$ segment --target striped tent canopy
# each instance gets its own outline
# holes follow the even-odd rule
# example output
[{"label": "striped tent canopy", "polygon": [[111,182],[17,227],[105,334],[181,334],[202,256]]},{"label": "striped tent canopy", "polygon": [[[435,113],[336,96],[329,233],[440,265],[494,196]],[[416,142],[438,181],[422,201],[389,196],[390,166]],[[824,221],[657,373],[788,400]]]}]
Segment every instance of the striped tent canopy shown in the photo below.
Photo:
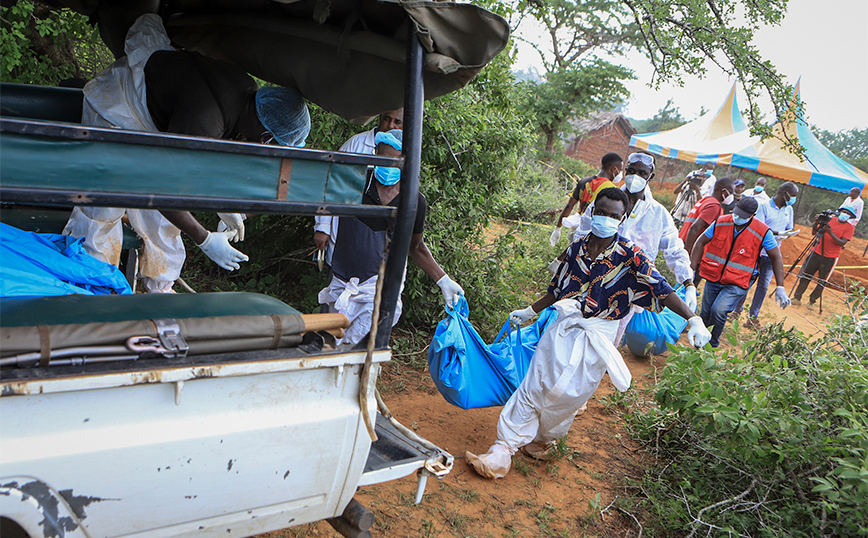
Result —
[{"label": "striped tent canopy", "polygon": [[701,163],[711,162],[718,164],[728,164],[730,154],[747,147],[760,139],[751,136],[737,104],[736,86],[734,82],[723,103],[716,112],[709,112],[695,120],[672,130],[635,135],[631,137],[630,145],[661,156],[692,162]]},{"label": "striped tent canopy", "polygon": [[[730,160],[732,166],[755,171],[761,174],[838,192],[846,193],[855,187],[863,189],[868,181],[868,173],[854,167],[830,151],[817,139],[801,116],[795,116],[796,105],[800,100],[800,81],[796,84],[790,108],[783,122],[776,123],[773,127],[773,136],[763,141],[757,141],[733,153]],[[798,142],[804,149],[804,153],[800,155],[792,152],[784,145],[787,140]]]}]

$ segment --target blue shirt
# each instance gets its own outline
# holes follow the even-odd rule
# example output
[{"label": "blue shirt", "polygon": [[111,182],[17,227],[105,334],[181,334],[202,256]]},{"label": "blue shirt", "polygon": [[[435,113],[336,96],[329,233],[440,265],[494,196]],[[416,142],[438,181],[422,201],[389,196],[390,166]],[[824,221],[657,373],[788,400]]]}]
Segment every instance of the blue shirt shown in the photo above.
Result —
[{"label": "blue shirt", "polygon": [[[759,203],[755,216],[769,227],[773,233],[778,233],[787,230],[793,229],[794,225],[793,219],[794,219],[792,206],[777,207],[773,197],[767,201]],[[761,256],[767,256],[764,250]],[[782,239],[776,241],[780,245]]]},{"label": "blue shirt", "polygon": [[579,301],[584,317],[596,317],[612,320],[624,318],[630,311],[631,305],[635,305],[658,312],[664,308],[663,301],[673,290],[640,248],[627,239],[619,235],[604,252],[595,259],[588,258],[587,243],[590,234],[577,240],[568,247],[566,257],[559,267],[548,289],[557,300],[571,298]]}]

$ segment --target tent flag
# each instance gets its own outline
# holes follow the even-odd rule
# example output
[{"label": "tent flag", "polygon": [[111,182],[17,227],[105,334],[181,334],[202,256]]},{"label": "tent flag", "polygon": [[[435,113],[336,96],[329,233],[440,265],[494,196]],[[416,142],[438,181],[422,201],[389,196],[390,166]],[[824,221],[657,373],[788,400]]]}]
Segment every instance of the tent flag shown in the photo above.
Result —
[{"label": "tent flag", "polygon": [[[854,186],[863,189],[868,181],[868,173],[862,171],[849,164],[829,150],[818,140],[802,117],[795,115],[800,98],[800,78],[795,87],[791,103],[783,122],[779,121],[773,127],[771,137],[763,141],[758,141],[735,152],[731,157],[732,166],[755,171],[761,174],[847,194]],[[805,149],[801,156],[791,152],[785,145],[786,140],[797,142]]]},{"label": "tent flag", "polygon": [[737,103],[737,84],[733,83],[724,101],[717,111],[707,113],[695,120],[672,130],[635,135],[631,138],[630,145],[666,157],[697,163],[712,162],[718,164],[729,164],[729,154],[752,144],[759,137],[751,137]]}]

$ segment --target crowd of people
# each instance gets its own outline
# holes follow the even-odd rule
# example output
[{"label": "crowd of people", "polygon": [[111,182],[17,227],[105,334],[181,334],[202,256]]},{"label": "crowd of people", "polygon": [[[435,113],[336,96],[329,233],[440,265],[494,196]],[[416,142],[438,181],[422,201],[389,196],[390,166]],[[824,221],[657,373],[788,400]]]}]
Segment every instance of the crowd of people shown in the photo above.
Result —
[{"label": "crowd of people", "polygon": [[[548,266],[553,275],[545,294],[533,304],[508,314],[514,324],[526,323],[550,305],[558,311],[557,322],[543,334],[526,376],[500,413],[495,444],[482,456],[467,452],[467,460],[483,477],[505,477],[513,454],[522,449],[534,457],[544,457],[554,440],[566,433],[607,372],[626,391],[630,375],[618,350],[633,315],[643,309],[656,313],[667,307],[686,320],[690,345],[718,347],[725,324],[741,312],[751,286],[757,285],[748,313],[748,326],[759,327],[758,317],[772,276],[775,280],[774,298],[781,308],[799,303],[812,278],[820,282],[810,296],[810,306],[820,298],[827,278],[862,215],[861,191],[855,188],[838,211],[814,222],[815,246],[805,262],[792,302],[785,290],[781,242],[795,233],[793,207],[800,193],[795,183],[784,182],[770,198],[763,177],[749,190],[743,180],[714,176],[711,161],[689,175],[675,188],[676,202],[671,212],[653,198],[649,183],[655,176],[655,157],[638,151],[625,158],[613,152],[602,157],[599,173],[578,181],[549,238],[556,247],[566,220],[578,204],[580,216],[570,235],[569,246]],[[302,147],[310,131],[310,117],[302,96],[290,88],[259,88],[251,77],[228,64],[190,52],[173,49],[158,16],[140,16],[127,35],[127,55],[85,86],[83,123]],[[213,262],[230,271],[248,258],[229,243],[245,238],[244,214],[219,214],[220,227],[209,232],[188,212],[78,207],[71,216],[64,233],[83,238],[87,252],[108,263],[118,264],[121,220],[125,215],[144,242],[139,278],[147,292],[170,293],[186,256],[179,234],[186,233]],[[318,295],[325,310],[344,313],[351,323],[339,344],[356,345],[370,332],[378,271],[387,253],[394,218],[317,217],[312,240],[329,265],[329,283]],[[376,126],[345,141],[340,151],[398,157],[403,153],[403,109],[383,111]],[[454,306],[464,291],[436,261],[424,240],[427,201],[420,192],[409,252],[411,258],[441,289],[446,306]],[[362,204],[398,207],[401,202],[401,169],[377,166],[368,169]],[[677,281],[670,283],[658,272],[654,262],[660,252]],[[700,304],[697,288],[704,281]],[[672,289],[684,285],[681,297]]]}]

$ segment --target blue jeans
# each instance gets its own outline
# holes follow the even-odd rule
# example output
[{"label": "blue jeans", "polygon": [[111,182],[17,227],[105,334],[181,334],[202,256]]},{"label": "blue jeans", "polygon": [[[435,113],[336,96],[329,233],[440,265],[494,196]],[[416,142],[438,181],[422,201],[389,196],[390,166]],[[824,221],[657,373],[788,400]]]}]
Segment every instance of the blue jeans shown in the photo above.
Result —
[{"label": "blue jeans", "polygon": [[706,327],[712,327],[710,344],[714,347],[718,347],[721,335],[726,322],[728,313],[734,310],[736,306],[747,295],[747,291],[735,285],[726,285],[715,282],[706,281],[702,295],[702,304],[700,316]]},{"label": "blue jeans", "polygon": [[[756,288],[749,312],[749,317],[754,318],[758,317],[760,311],[768,290],[769,285],[773,275],[773,270],[771,261],[768,256],[760,256],[757,265],[758,272],[751,280],[750,285],[756,282]],[[746,300],[747,292],[734,310],[740,313]]]}]

